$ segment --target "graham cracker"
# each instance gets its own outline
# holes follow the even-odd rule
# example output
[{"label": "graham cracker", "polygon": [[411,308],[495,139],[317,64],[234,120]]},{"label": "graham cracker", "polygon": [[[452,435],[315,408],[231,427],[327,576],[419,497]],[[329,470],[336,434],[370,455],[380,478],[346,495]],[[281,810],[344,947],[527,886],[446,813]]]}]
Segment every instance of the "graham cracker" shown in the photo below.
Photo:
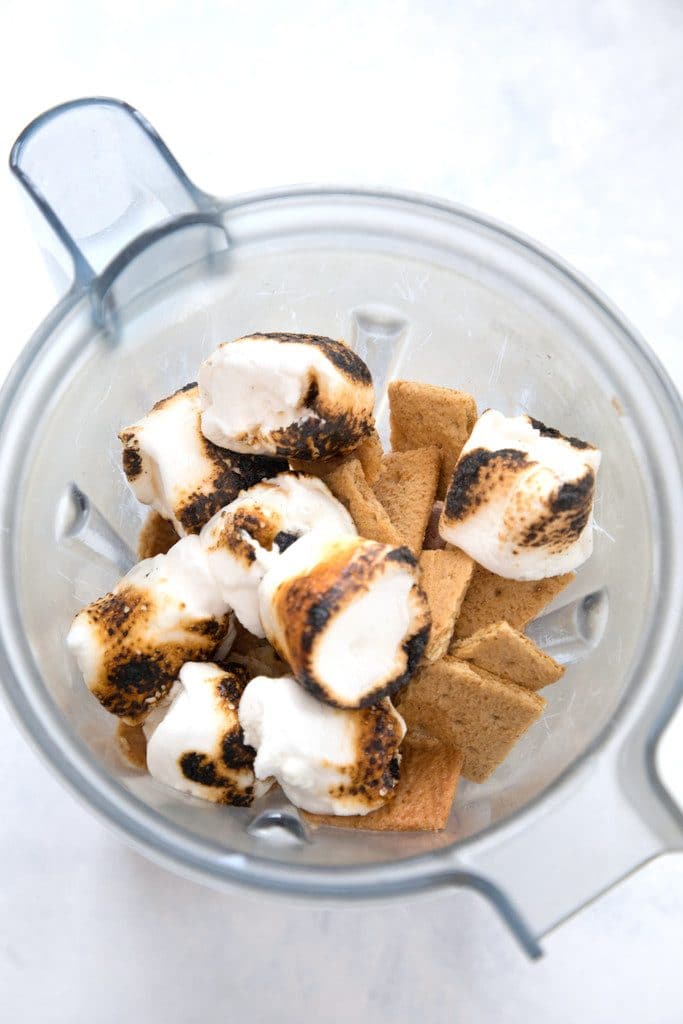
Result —
[{"label": "graham cracker", "polygon": [[236,622],[236,637],[230,650],[225,657],[225,663],[234,660],[245,665],[252,675],[265,675],[271,677],[277,677],[289,673],[290,669],[278,655],[266,639],[257,637],[246,629],[241,623]]},{"label": "graham cracker", "polygon": [[374,492],[405,543],[417,556],[422,548],[426,529],[432,512],[441,467],[441,453],[438,447],[433,446],[409,451],[393,452],[384,456],[374,488]]},{"label": "graham cracker", "polygon": [[374,428],[370,435],[363,439],[357,447],[345,455],[326,460],[306,461],[294,459],[289,459],[292,470],[301,471],[324,479],[332,472],[352,459],[357,459],[360,463],[367,481],[372,486],[378,477],[384,452],[378,433]]},{"label": "graham cracker", "polygon": [[501,620],[507,621],[513,628],[521,630],[539,614],[541,610],[575,579],[574,573],[533,581],[521,581],[502,578],[475,564],[473,575],[454,629],[454,639],[461,639],[469,636],[481,629]]},{"label": "graham cracker", "polygon": [[465,392],[418,382],[395,379],[388,384],[392,450],[402,451],[435,445],[441,449],[443,456],[437,497],[444,499],[459,455],[476,422],[477,410],[475,399]]},{"label": "graham cracker", "polygon": [[224,661],[224,665],[228,666],[232,663],[244,666],[247,670],[250,679],[260,676],[265,676],[269,678],[277,678],[289,674],[290,670],[284,662],[276,661],[267,656],[263,659],[259,657],[258,653],[228,655]]},{"label": "graham cracker", "polygon": [[264,639],[260,638],[253,634],[242,625],[239,620],[235,619],[236,634],[228,655],[235,653],[240,654],[247,654],[252,653],[253,649],[268,642]]},{"label": "graham cracker", "polygon": [[420,670],[402,694],[399,707],[409,729],[424,732],[461,751],[464,756],[462,776],[476,782],[483,782],[494,772],[523,734],[541,715],[546,703],[538,694],[457,659],[449,657]]},{"label": "graham cracker", "polygon": [[457,658],[471,662],[477,667],[532,690],[536,690],[560,680],[565,669],[551,657],[542,651],[526,636],[512,627],[504,620],[478,631],[473,635],[454,644],[452,654]]},{"label": "graham cracker", "polygon": [[177,534],[174,525],[157,512],[151,512],[143,522],[137,542],[137,553],[140,561],[144,558],[152,558],[156,555],[164,555],[180,539]]},{"label": "graham cracker", "polygon": [[172,523],[164,518],[156,511],[151,511],[142,527],[138,540],[138,555],[141,560],[160,554],[164,554],[180,539]]},{"label": "graham cracker", "polygon": [[450,746],[426,737],[415,739],[407,736],[401,747],[400,779],[393,798],[381,808],[366,815],[347,816],[302,814],[313,825],[331,825],[336,827],[377,831],[438,831],[444,829],[448,821],[462,768],[463,755]]},{"label": "graham cracker", "polygon": [[398,547],[403,544],[402,538],[368,483],[358,459],[351,459],[336,469],[325,478],[325,482],[335,496],[348,509],[361,537]]},{"label": "graham cracker", "polygon": [[120,752],[128,763],[136,769],[147,770],[146,754],[147,742],[142,725],[131,725],[124,722],[119,722],[116,731],[116,742]]},{"label": "graham cracker", "polygon": [[431,612],[432,626],[429,640],[423,656],[427,662],[437,661],[446,654],[452,637],[455,622],[458,617],[474,568],[474,561],[461,550],[425,550],[420,554],[419,561],[421,572],[421,585],[426,594]]}]

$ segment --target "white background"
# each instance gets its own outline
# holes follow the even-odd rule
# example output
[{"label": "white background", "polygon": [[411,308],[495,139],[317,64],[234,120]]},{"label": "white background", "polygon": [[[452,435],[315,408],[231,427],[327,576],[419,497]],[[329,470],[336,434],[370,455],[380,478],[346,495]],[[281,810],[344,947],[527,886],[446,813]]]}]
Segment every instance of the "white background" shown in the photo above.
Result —
[{"label": "white background", "polygon": [[[499,217],[549,245],[594,280],[640,329],[682,388],[683,174],[683,6],[675,0],[426,2],[248,3],[68,0],[43,5],[5,0],[0,8],[0,146],[6,150],[27,121],[47,107],[79,95],[106,94],[128,99],[153,122],[191,176],[204,188],[222,194],[297,181],[381,184],[441,194]],[[65,792],[37,759],[0,706],[0,1020],[23,1022],[164,1022],[263,1021],[522,1022],[631,1021],[679,1024],[683,1016],[680,952],[683,929],[683,864],[679,855],[655,864],[550,937],[545,960],[532,966],[517,950],[492,911],[475,896],[460,892],[364,909],[326,909],[245,895],[219,896],[168,874],[127,850]],[[55,299],[8,174],[0,179],[0,255],[4,271],[0,378]]]}]

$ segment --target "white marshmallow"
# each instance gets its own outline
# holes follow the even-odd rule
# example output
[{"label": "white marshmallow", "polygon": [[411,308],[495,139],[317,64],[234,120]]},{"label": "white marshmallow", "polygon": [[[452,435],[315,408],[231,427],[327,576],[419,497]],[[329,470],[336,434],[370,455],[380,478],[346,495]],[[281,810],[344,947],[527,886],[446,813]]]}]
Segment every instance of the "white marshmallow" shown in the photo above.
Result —
[{"label": "white marshmallow", "polygon": [[316,336],[288,334],[254,334],[219,346],[200,367],[199,374],[203,433],[214,443],[238,452],[281,455],[301,459],[327,458],[353,449],[373,428],[374,390],[369,372],[364,362],[341,342]]},{"label": "white marshmallow", "polygon": [[488,410],[479,418],[460,456],[450,485],[440,523],[440,534],[444,540],[460,548],[491,572],[510,579],[533,580],[562,574],[578,568],[592,553],[593,502],[596,476],[601,457],[600,451],[575,438],[568,438],[527,416],[507,417],[494,410]]},{"label": "white marshmallow", "polygon": [[325,529],[335,533],[355,535],[356,529],[348,512],[332,494],[322,480],[308,476],[283,473],[272,479],[253,486],[212,518],[202,530],[200,538],[224,598],[244,627],[257,636],[264,637],[258,606],[258,586],[267,569],[273,565],[282,551],[297,538],[315,529]]},{"label": "white marshmallow", "polygon": [[[357,711],[341,710],[322,703],[304,691],[291,676],[273,679],[260,675],[249,682],[240,701],[239,714],[245,741],[257,751],[254,768],[257,779],[275,777],[288,798],[298,807],[311,812],[341,815],[365,814],[382,806],[396,784],[398,775],[398,748],[405,734],[405,723],[388,698],[375,707]],[[375,761],[370,761],[369,748]]]},{"label": "white marshmallow", "polygon": [[319,698],[341,708],[365,707],[404,685],[416,669],[429,636],[430,618],[426,598],[419,586],[417,563],[407,548],[395,548],[357,537],[340,537],[316,531],[292,544],[266,573],[259,588],[260,617],[267,637],[291,668],[299,682]]},{"label": "white marshmallow", "polygon": [[267,791],[272,782],[256,782],[253,770],[254,750],[245,745],[238,716],[238,704],[249,677],[241,666],[229,665],[226,671],[211,663],[186,663],[180,671],[177,693],[166,713],[153,730],[148,730],[147,763],[150,774],[157,780],[182,792],[216,803],[249,806],[254,799]]},{"label": "white marshmallow", "polygon": [[162,516],[171,522],[180,536],[197,533],[216,511],[234,499],[243,489],[287,466],[279,460],[257,458],[221,450],[207,441],[201,430],[201,415],[198,385],[190,385],[158,403],[137,423],[121,431],[119,435],[123,445],[123,466],[130,485],[138,500],[153,507]]},{"label": "white marshmallow", "polygon": [[67,637],[67,645],[74,654],[88,687],[108,710],[132,723],[142,720],[156,703],[167,694],[183,662],[210,658],[233,627],[230,611],[212,574],[198,536],[181,539],[165,554],[142,561],[120,580],[112,592],[82,609],[75,618]]}]

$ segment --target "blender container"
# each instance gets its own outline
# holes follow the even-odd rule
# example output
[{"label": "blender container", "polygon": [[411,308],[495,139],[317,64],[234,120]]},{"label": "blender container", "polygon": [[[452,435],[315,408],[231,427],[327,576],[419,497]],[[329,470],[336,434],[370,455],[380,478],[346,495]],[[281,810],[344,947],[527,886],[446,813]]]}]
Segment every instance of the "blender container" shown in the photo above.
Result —
[{"label": "blender container", "polygon": [[[33,210],[51,270],[64,296],[24,349],[0,396],[0,674],[10,705],[36,746],[70,787],[144,853],[175,869],[218,888],[238,882],[266,890],[341,898],[396,895],[441,887],[471,886],[493,901],[529,954],[538,955],[542,935],[600,892],[652,857],[681,845],[683,816],[657,776],[657,741],[683,693],[683,411],[677,393],[645,344],[604,297],[560,260],[513,230],[449,203],[410,195],[331,188],[289,188],[218,201],[192,184],[144,117],[124,102],[87,98],[50,110],[25,129],[12,150],[11,166]],[[76,609],[109,589],[129,565],[145,510],[135,501],[122,475],[117,431],[196,375],[198,365],[219,342],[256,331],[298,331],[345,338],[367,361],[377,384],[379,426],[387,440],[386,382],[395,375],[463,389],[510,415],[525,411],[567,433],[585,437],[602,448],[594,555],[549,613],[530,627],[535,640],[569,664],[564,679],[546,690],[548,709],[487,784],[461,783],[447,830],[441,833],[373,834],[305,826],[292,806],[276,796],[247,809],[210,805],[166,788],[122,761],[113,738],[117,722],[89,695],[63,641]]]}]

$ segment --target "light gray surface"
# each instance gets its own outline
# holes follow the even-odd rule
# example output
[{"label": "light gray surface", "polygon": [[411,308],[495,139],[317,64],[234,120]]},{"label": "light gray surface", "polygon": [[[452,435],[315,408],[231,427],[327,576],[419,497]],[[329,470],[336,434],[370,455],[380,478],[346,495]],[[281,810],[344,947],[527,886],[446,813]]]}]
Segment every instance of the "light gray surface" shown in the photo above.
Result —
[{"label": "light gray surface", "polygon": [[[618,0],[612,3],[334,3],[279,5],[148,3],[141,17],[127,0],[112,7],[68,0],[57,8],[10,3],[3,6],[0,141],[6,150],[27,119],[49,105],[80,94],[109,93],[131,100],[151,119],[198,183],[219,193],[302,179],[381,183],[444,194],[502,218],[558,250],[602,287],[645,335],[682,386],[683,254],[680,180],[683,169],[681,48],[683,9],[677,2]],[[676,1022],[681,1021],[680,938],[683,927],[683,857],[667,857],[618,889],[547,940],[544,961],[527,963],[491,910],[476,896],[459,892],[368,908],[327,909],[246,895],[220,896],[170,875],[130,852],[60,788],[0,710],[0,1019],[34,1022],[219,1021],[249,1016],[250,1021],[431,1021]],[[51,294],[7,179],[0,182],[1,248],[12,283],[3,298],[4,343],[0,351],[0,375],[51,302]],[[673,741],[670,773],[682,768]]]}]

